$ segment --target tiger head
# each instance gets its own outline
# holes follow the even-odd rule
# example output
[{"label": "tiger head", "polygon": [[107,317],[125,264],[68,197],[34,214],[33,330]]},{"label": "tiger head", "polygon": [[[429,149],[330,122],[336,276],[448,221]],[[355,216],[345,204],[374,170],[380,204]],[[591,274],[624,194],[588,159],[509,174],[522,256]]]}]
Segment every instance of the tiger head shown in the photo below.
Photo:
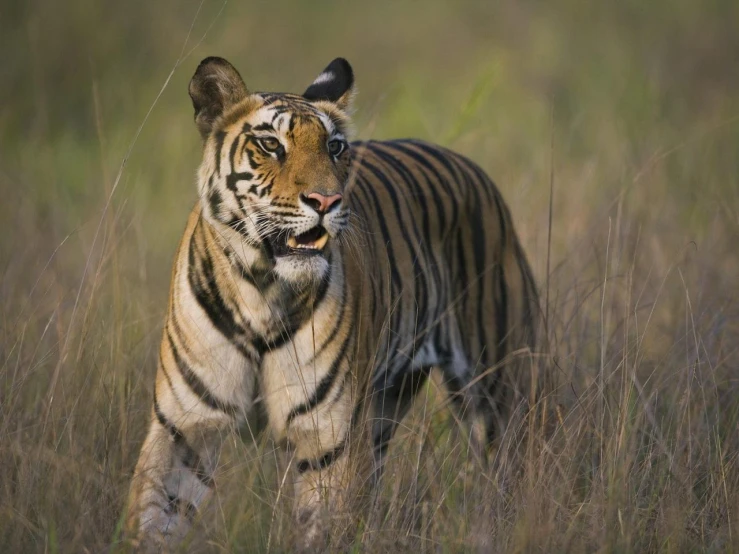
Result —
[{"label": "tiger head", "polygon": [[338,58],[328,65],[303,94],[249,92],[235,67],[222,58],[210,57],[201,62],[188,87],[195,111],[195,121],[204,141],[204,156],[199,172],[199,191],[204,217],[213,223],[224,225],[237,233],[238,240],[268,259],[277,275],[287,281],[295,283],[321,279],[326,275],[333,247],[347,223],[349,214],[342,201],[351,162],[348,138],[350,121],[347,113],[353,94],[353,71],[346,60]]}]

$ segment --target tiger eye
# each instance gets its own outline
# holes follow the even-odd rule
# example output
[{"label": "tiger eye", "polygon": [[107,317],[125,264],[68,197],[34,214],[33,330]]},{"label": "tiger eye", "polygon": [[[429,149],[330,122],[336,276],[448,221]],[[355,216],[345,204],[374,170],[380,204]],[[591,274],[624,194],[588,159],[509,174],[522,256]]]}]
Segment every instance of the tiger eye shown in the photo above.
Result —
[{"label": "tiger eye", "polygon": [[344,142],[340,140],[332,140],[328,142],[328,150],[331,156],[337,156],[343,151],[344,147]]},{"label": "tiger eye", "polygon": [[273,153],[279,150],[281,146],[281,144],[279,140],[273,137],[263,137],[258,139],[258,141],[263,150],[269,153]]}]

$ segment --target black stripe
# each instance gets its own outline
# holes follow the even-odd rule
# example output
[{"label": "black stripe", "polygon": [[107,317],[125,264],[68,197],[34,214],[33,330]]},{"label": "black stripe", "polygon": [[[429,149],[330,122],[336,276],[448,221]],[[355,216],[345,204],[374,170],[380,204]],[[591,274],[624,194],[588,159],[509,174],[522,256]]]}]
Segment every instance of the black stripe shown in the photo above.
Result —
[{"label": "black stripe", "polygon": [[341,364],[344,360],[345,354],[352,337],[352,333],[349,333],[345,339],[339,352],[326,375],[321,380],[309,399],[291,410],[287,417],[286,424],[289,425],[291,421],[297,417],[310,411],[325,399],[338,374]]},{"label": "black stripe", "polygon": [[499,219],[499,230],[501,234],[500,239],[501,244],[506,245],[508,240],[507,231],[507,210],[503,202],[501,197],[496,193],[493,197],[496,208],[498,213]]},{"label": "black stripe", "polygon": [[182,514],[186,516],[188,520],[192,522],[197,514],[197,509],[193,504],[167,492],[168,503],[163,510],[169,514]]},{"label": "black stripe", "polygon": [[536,320],[536,316],[534,312],[540,310],[537,288],[532,276],[530,267],[520,244],[516,240],[516,255],[519,262],[519,268],[524,286],[526,303],[525,304],[525,318],[524,325],[527,327],[526,332],[530,333],[530,336],[525,336],[525,339],[529,345],[534,346],[538,324]]},{"label": "black stripe", "polygon": [[[456,227],[458,216],[458,198],[448,186],[445,178],[429,162],[428,158],[413,148],[405,141],[394,141],[386,144],[411,159],[415,164],[414,173],[424,180],[423,187],[419,181],[419,187],[425,190],[427,194],[419,196],[430,197],[436,210],[435,224],[434,229],[440,239],[445,240],[449,235],[450,231]],[[436,306],[446,306],[450,299],[447,285],[442,274],[442,269],[446,264],[438,257],[436,252],[429,250],[426,254],[429,259],[427,265],[433,273],[433,282],[436,286],[432,298],[436,298]],[[442,201],[441,192],[449,195],[446,202]],[[424,210],[424,221],[430,218]],[[430,235],[431,231],[426,231],[427,239],[431,239]],[[447,227],[447,217],[451,218],[450,223]],[[448,209],[452,210],[450,216],[446,213]]]},{"label": "black stripe", "polygon": [[374,447],[373,447],[376,454],[379,454],[380,457],[384,457],[386,454],[387,450],[389,446],[389,441],[384,441],[386,442],[379,443],[375,442]]},{"label": "black stripe", "polygon": [[430,239],[430,231],[429,212],[424,192],[419,183],[406,164],[389,152],[383,150],[380,146],[388,147],[392,144],[380,143],[374,150],[375,153],[383,162],[392,167],[395,172],[402,177],[405,182],[413,189],[412,199],[420,205],[423,230],[423,236],[426,240]]},{"label": "black stripe", "polygon": [[201,218],[190,240],[188,256],[188,282],[198,303],[208,317],[213,326],[237,348],[241,354],[253,361],[255,357],[253,353],[249,352],[244,345],[245,337],[245,330],[236,323],[232,310],[228,308],[218,288],[213,265],[207,246],[202,246],[202,252],[196,252],[195,233],[200,230]]},{"label": "black stripe", "polygon": [[[474,197],[468,203],[468,210],[472,209],[472,213],[468,220],[468,226],[471,232],[473,259],[476,271],[474,284],[479,290],[477,301],[477,327],[476,327],[478,342],[475,356],[482,352],[486,342],[485,331],[486,327],[484,311],[485,285],[488,280],[483,278],[486,266],[485,260],[488,256],[482,210],[483,205],[478,188],[471,179],[472,175],[461,166],[457,160],[441,151],[437,151],[437,159],[447,167],[451,172],[454,167],[453,174],[458,185],[465,187],[464,192],[471,193]],[[431,146],[425,145],[427,149],[431,154]]]},{"label": "black stripe", "polygon": [[[378,413],[374,422],[379,425],[379,432],[374,434],[373,439],[373,448],[384,447],[386,448],[394,435],[396,429],[399,424],[394,418],[396,416],[389,417]],[[392,399],[388,399],[388,403],[392,403]],[[396,408],[398,407],[396,403]]]},{"label": "black stripe", "polygon": [[[442,229],[441,238],[446,241],[455,235],[451,234],[457,229],[460,216],[460,208],[459,193],[453,189],[450,183],[457,180],[456,174],[452,171],[447,161],[441,158],[442,150],[433,148],[428,144],[410,140],[399,140],[390,142],[391,146],[411,158],[415,163],[419,174],[423,176],[426,187],[434,201],[438,223],[436,229]],[[445,264],[440,263],[435,276],[435,281],[439,286],[436,306],[446,306],[450,301],[448,287],[441,274],[441,269]],[[432,164],[431,160],[435,160],[446,169],[448,175]],[[431,259],[430,266],[435,268],[436,260],[430,252]],[[448,242],[448,248],[454,249],[453,243]],[[454,254],[450,252],[445,255],[450,259]]]},{"label": "black stripe", "polygon": [[[412,232],[415,237],[415,248],[413,243],[409,244],[410,259],[413,260],[413,277],[415,288],[416,312],[416,328],[426,329],[427,325],[427,318],[429,295],[429,286],[426,279],[427,273],[434,273],[433,264],[429,264],[430,237],[427,205],[419,184],[408,168],[392,155],[376,148],[375,153],[378,157],[393,169],[396,173],[414,192],[411,197],[420,206],[422,217],[423,233],[420,233],[416,223],[415,217],[409,217],[412,228]],[[401,195],[407,204],[411,204],[409,196]],[[421,337],[416,337],[413,351],[415,351]],[[394,189],[397,181],[393,180],[391,185]],[[410,212],[412,206],[407,206]]]},{"label": "black stripe", "polygon": [[244,136],[243,134],[239,134],[233,141],[230,148],[229,153],[229,174],[230,172],[229,178],[235,170],[235,166],[234,162],[237,150],[238,150],[241,143]]},{"label": "black stripe", "polygon": [[[501,360],[505,357],[507,349],[506,339],[507,337],[508,313],[508,288],[502,262],[497,265],[497,275],[496,308],[497,346],[496,353],[497,361]],[[501,372],[494,372],[497,374]]]},{"label": "black stripe", "polygon": [[[260,153],[261,155],[262,151],[261,148],[257,146],[253,146],[253,150],[245,147],[244,150],[246,154],[249,161],[249,165],[255,172],[261,169],[261,166],[258,159],[256,158],[255,154]],[[247,137],[246,144],[253,143],[254,141],[253,137]],[[257,179],[262,179],[262,174],[257,173]]]},{"label": "black stripe", "polygon": [[159,366],[161,369],[166,381],[175,400],[180,407],[182,407],[182,402],[178,397],[175,390],[169,373],[163,363],[161,356],[161,348],[160,350],[158,362]]},{"label": "black stripe", "polygon": [[215,135],[216,148],[215,152],[216,170],[217,173],[220,177],[221,173],[220,169],[222,150],[223,144],[226,136],[226,132],[222,131],[218,131]]},{"label": "black stripe", "polygon": [[236,252],[229,248],[226,251],[229,259],[237,274],[240,277],[248,283],[258,289],[262,294],[266,293],[268,288],[275,282],[276,278],[275,273],[268,267],[261,268],[254,264],[248,268],[244,265]]},{"label": "black stripe", "polygon": [[507,352],[506,338],[507,334],[508,318],[508,311],[507,284],[504,265],[505,251],[508,247],[508,238],[506,226],[507,218],[506,219],[507,212],[504,204],[498,194],[494,194],[493,198],[498,215],[501,248],[500,259],[498,262],[499,267],[497,273],[498,288],[496,298],[496,310],[497,314],[496,323],[497,341],[496,362],[503,359]]},{"label": "black stripe", "polygon": [[335,405],[342,397],[344,391],[349,380],[350,374],[349,372],[345,372],[343,376],[340,384],[333,398],[329,404],[329,406]]},{"label": "black stripe", "polygon": [[182,450],[181,461],[187,468],[191,470],[201,483],[208,488],[212,487],[213,481],[212,476],[208,475],[204,469],[200,457],[189,444],[181,431],[171,422],[166,417],[161,410],[155,394],[154,401],[154,410],[157,420],[170,434],[176,446]]},{"label": "black stripe", "polygon": [[309,364],[320,356],[328,346],[333,342],[342,326],[347,301],[346,294],[346,288],[347,286],[346,279],[343,279],[340,303],[340,310],[336,319],[336,324],[329,335],[314,354]]},{"label": "black stripe", "polygon": [[[455,277],[454,282],[460,284],[462,288],[460,292],[461,298],[458,299],[463,314],[467,314],[467,308],[470,297],[469,280],[465,256],[467,245],[463,235],[463,229],[459,228],[457,234],[457,243],[455,248],[456,252]],[[468,333],[462,333],[462,340],[467,343],[469,349]]]},{"label": "black stripe", "polygon": [[[143,505],[140,509],[140,513],[144,512],[148,509],[152,507],[156,508],[159,510],[163,511],[167,509],[167,504],[161,505],[163,504],[154,500],[151,500]],[[164,496],[167,496],[164,490]]]},{"label": "black stripe", "polygon": [[[429,168],[433,175],[437,178],[437,182],[445,191],[448,195],[447,205],[451,207],[451,220],[448,229],[456,228],[459,220],[459,194],[451,185],[457,180],[456,174],[451,167],[448,160],[442,154],[439,150],[424,142],[413,140],[407,140],[402,142],[420,150],[418,162]],[[449,177],[444,177],[441,173],[426,160],[421,161],[423,156],[430,159],[436,160],[446,171]]]},{"label": "black stripe", "polygon": [[316,460],[302,460],[297,463],[297,469],[300,474],[304,473],[310,470],[317,471],[324,469],[333,463],[344,452],[345,446],[345,442],[340,442],[334,449],[327,452],[320,458]]},{"label": "black stripe", "polygon": [[[208,199],[208,203],[212,216],[217,219],[220,215],[220,208],[222,201],[222,197],[218,188],[210,187],[207,195]],[[212,175],[210,179],[212,180]]]},{"label": "black stripe", "polygon": [[354,429],[356,425],[360,422],[360,417],[365,410],[366,406],[363,400],[361,400],[356,402],[352,415],[350,424],[350,428]]},{"label": "black stripe", "polygon": [[295,114],[290,114],[290,119],[288,125],[288,131],[291,136],[293,132],[296,124],[296,121]]},{"label": "black stripe", "polygon": [[284,320],[288,321],[289,325],[284,324],[275,337],[268,339],[264,337],[255,337],[253,340],[253,346],[261,356],[268,351],[272,351],[281,347],[291,340],[298,331],[308,320],[310,316],[320,305],[325,298],[330,284],[332,273],[332,269],[331,258],[327,259],[329,265],[327,274],[321,281],[319,287],[314,297],[309,290],[307,298],[298,298],[284,316]]},{"label": "black stripe", "polygon": [[270,182],[266,184],[267,185],[262,184],[263,187],[258,193],[259,198],[262,198],[267,195],[270,194],[273,188],[274,183],[275,179],[273,178]]},{"label": "black stripe", "polygon": [[188,256],[188,280],[194,295],[199,304],[209,318],[212,324],[227,338],[231,340],[237,335],[241,333],[241,329],[236,323],[233,313],[226,305],[218,289],[213,264],[208,252],[208,248],[204,245],[201,252],[196,252],[195,234],[199,230],[201,219],[190,241]]},{"label": "black stripe", "polygon": [[430,179],[425,171],[418,171],[423,175],[434,202],[437,216],[439,229],[446,229],[446,211],[436,186],[441,186],[449,196],[449,201],[446,203],[451,206],[455,213],[452,221],[456,222],[456,211],[457,205],[456,200],[452,191],[446,187],[446,181],[428,161],[426,158],[414,149],[408,147],[406,143],[400,141],[396,141],[391,143],[393,147],[402,152],[409,157],[414,160],[419,168],[424,168],[430,172],[432,176],[436,178],[437,182],[432,184]]},{"label": "black stripe", "polygon": [[[369,197],[369,193],[360,186],[355,189],[352,196],[355,200],[353,204],[352,208],[357,215],[363,226],[362,229],[369,233],[369,227],[366,222],[375,219],[373,210],[368,215],[367,210],[372,210],[372,199]],[[365,283],[371,290],[365,293],[370,298],[369,314],[376,314],[378,301],[382,302],[385,296],[378,292],[378,289],[384,290],[383,284],[386,273],[381,271],[369,276],[371,277]],[[357,248],[365,247],[366,251],[362,252],[358,251],[353,254],[356,257],[360,257],[367,260],[374,260],[378,261],[382,259],[377,247],[380,246],[380,241],[368,240],[361,243],[363,244]],[[359,291],[357,291],[356,299],[360,298]],[[382,253],[383,257],[387,255],[386,251]]]},{"label": "black stripe", "polygon": [[230,403],[217,398],[210,392],[205,384],[182,357],[167,328],[166,334],[176,366],[190,390],[203,402],[210,408],[214,410],[218,410],[232,416],[239,411],[239,407]]},{"label": "black stripe", "polygon": [[[416,160],[417,166],[412,169],[406,164],[391,156],[388,162],[404,172],[408,181],[416,190],[414,198],[421,205],[425,240],[431,242],[430,214],[426,197],[430,196],[435,206],[439,221],[436,229],[445,229],[444,208],[438,193],[436,186],[432,186],[429,179]],[[413,160],[418,154],[396,142],[384,143],[384,145],[397,151]],[[428,265],[433,273],[437,283],[441,280],[440,272],[435,259],[431,259]],[[416,175],[423,177],[426,187],[422,186]],[[429,248],[426,252],[427,257],[433,258],[433,252]]]},{"label": "black stripe", "polygon": [[[363,166],[373,173],[375,177],[383,186],[387,192],[392,203],[397,216],[396,220],[407,247],[411,260],[418,256],[417,255],[415,246],[417,242],[412,239],[409,235],[408,230],[403,223],[404,219],[410,219],[414,224],[413,218],[404,218],[401,206],[401,200],[398,195],[396,189],[386,173],[365,158],[363,161]],[[406,210],[411,211],[407,205],[407,201],[403,200],[406,202]],[[391,260],[395,258],[391,255]]]},{"label": "black stripe", "polygon": [[448,154],[436,146],[419,140],[409,140],[408,142],[414,146],[415,146],[440,163],[446,170],[452,179],[451,183],[456,182],[457,185],[461,185],[457,177],[457,174],[451,163],[451,159]]},{"label": "black stripe", "polygon": [[158,400],[155,395],[154,402],[154,409],[155,415],[158,421],[170,434],[173,438],[174,442],[178,444],[182,442],[186,442],[184,436],[178,428],[173,424],[167,420],[166,416],[162,413],[158,403]]},{"label": "black stripe", "polygon": [[295,209],[295,205],[291,203],[283,202],[280,201],[276,199],[274,199],[270,201],[270,206],[280,208],[288,208]]},{"label": "black stripe", "polygon": [[243,172],[241,173],[230,173],[226,178],[226,184],[229,189],[235,192],[237,189],[236,184],[240,181],[251,181],[254,177],[253,173],[249,172]]},{"label": "black stripe", "polygon": [[[274,210],[270,212],[270,216],[277,217],[281,217],[285,219],[290,219],[288,218],[296,219],[303,218],[303,215],[296,210],[292,211]],[[294,208],[294,206],[290,206],[288,207]]]},{"label": "black stripe", "polygon": [[480,166],[468,158],[457,153],[449,151],[449,155],[458,161],[462,165],[466,167],[468,171],[475,174],[482,185],[489,201],[493,200],[498,194],[497,188],[492,180]]},{"label": "black stripe", "polygon": [[389,266],[391,277],[391,293],[394,298],[402,289],[402,278],[396,266],[396,264],[391,261],[396,259],[393,251],[392,240],[382,209],[382,205],[373,189],[372,185],[363,174],[357,174],[357,183],[364,189],[374,205],[374,210],[371,215],[382,233],[384,245],[387,250],[387,256],[390,261]]}]

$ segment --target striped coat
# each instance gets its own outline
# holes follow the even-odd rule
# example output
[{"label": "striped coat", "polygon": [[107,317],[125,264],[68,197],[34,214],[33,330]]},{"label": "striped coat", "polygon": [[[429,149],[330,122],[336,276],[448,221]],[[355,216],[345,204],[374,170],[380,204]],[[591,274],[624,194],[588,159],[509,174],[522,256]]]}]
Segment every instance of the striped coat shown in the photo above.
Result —
[{"label": "striped coat", "polygon": [[353,82],[352,70],[344,60],[334,60],[303,95],[248,93],[236,70],[221,58],[207,58],[199,67],[189,88],[204,143],[204,155],[199,174],[200,200],[191,214],[175,260],[167,319],[160,351],[151,425],[136,469],[128,505],[128,528],[142,546],[174,545],[190,530],[191,522],[211,492],[219,447],[225,433],[244,420],[258,396],[263,399],[271,433],[289,454],[294,470],[296,516],[307,550],[324,543],[325,498],[333,512],[348,504],[354,467],[368,467],[378,479],[389,440],[432,368],[439,369],[456,407],[471,426],[473,440],[480,450],[498,434],[512,405],[521,400],[517,364],[507,355],[534,345],[538,309],[536,289],[507,208],[495,185],[475,163],[446,149],[416,140],[348,143],[348,108]]}]

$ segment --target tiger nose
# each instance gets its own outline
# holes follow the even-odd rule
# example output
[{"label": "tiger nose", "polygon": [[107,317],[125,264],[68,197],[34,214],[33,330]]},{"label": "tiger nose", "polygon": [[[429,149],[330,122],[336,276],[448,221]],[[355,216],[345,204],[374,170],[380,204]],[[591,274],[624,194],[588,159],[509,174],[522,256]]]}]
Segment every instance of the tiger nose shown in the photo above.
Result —
[{"label": "tiger nose", "polygon": [[330,196],[326,196],[316,192],[306,195],[301,194],[301,200],[314,210],[320,214],[324,214],[330,211],[331,207],[338,204],[342,199],[342,194],[335,194]]}]

